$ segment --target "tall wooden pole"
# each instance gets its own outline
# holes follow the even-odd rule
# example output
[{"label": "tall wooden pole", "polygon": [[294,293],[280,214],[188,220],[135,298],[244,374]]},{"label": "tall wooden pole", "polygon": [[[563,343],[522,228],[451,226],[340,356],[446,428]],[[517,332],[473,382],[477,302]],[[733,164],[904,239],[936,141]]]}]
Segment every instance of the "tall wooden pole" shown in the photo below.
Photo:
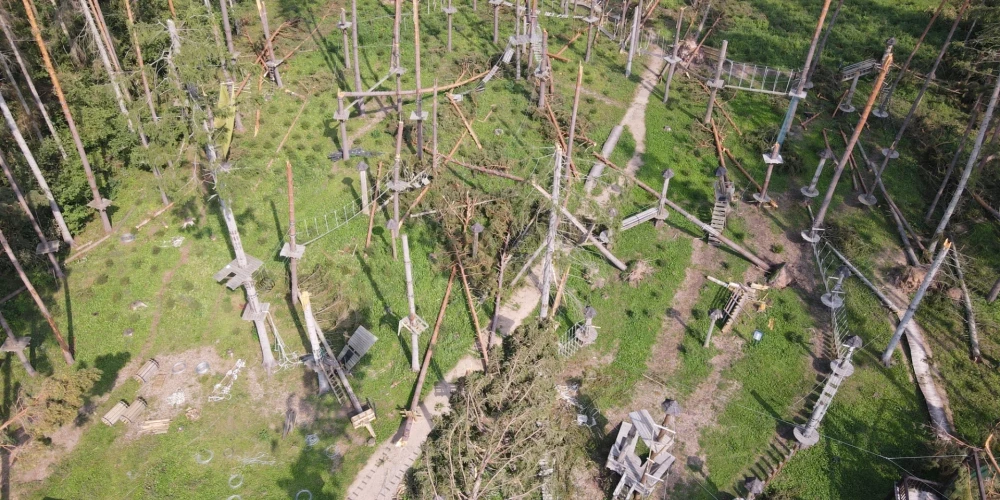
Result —
[{"label": "tall wooden pole", "polygon": [[289,265],[291,288],[292,304],[297,305],[299,301],[299,293],[297,271],[297,258],[293,255],[297,253],[296,242],[296,232],[295,211],[294,194],[293,173],[290,161],[286,159],[286,168],[287,186],[289,210],[289,243],[292,256],[289,260]]},{"label": "tall wooden pole", "polygon": [[769,155],[765,153],[763,158],[767,166],[765,178],[760,192],[755,194],[754,198],[762,204],[768,204],[771,200],[767,192],[775,164],[783,163],[780,151],[786,136],[792,125],[800,100],[805,99],[807,80],[805,76],[812,62],[826,16],[828,12],[831,0],[824,0],[811,42],[796,89],[790,93],[790,101],[775,143]]},{"label": "tall wooden pole", "polygon": [[61,234],[63,240],[69,245],[73,246],[73,238],[63,217],[61,210],[48,185],[31,151],[21,133],[2,95],[0,95],[0,110],[3,114],[10,131],[27,162],[39,186],[49,203],[49,205]]},{"label": "tall wooden pole", "polygon": [[439,161],[438,144],[438,82],[436,78],[435,80],[433,93],[432,112],[432,171],[436,173],[437,171]]},{"label": "tall wooden pole", "polygon": [[[359,92],[363,91],[360,73],[360,64],[358,52],[358,45],[359,47],[358,37],[357,0],[351,0],[352,11],[351,14],[352,18],[351,23],[354,65],[354,73],[355,91]],[[363,114],[363,101],[359,101],[359,113]]]},{"label": "tall wooden pole", "polygon": [[866,104],[853,133],[847,143],[845,151],[838,163],[822,204],[810,229],[801,233],[804,240],[811,242],[818,242],[821,237],[818,233],[822,230],[826,214],[835,192],[839,180],[853,152],[855,146],[865,126],[872,108],[892,63],[892,45],[888,44],[884,54],[880,70]]},{"label": "tall wooden pole", "polygon": [[111,203],[100,195],[95,177],[74,120],[43,39],[37,22],[34,16],[32,6],[32,0],[22,0],[31,28],[32,33],[39,48],[46,69],[50,78],[53,88],[61,107],[66,121],[82,163],[91,192],[93,200],[88,206],[98,210],[105,234],[111,234],[112,226],[106,210]]},{"label": "tall wooden pole", "polygon": [[421,78],[421,60],[418,0],[413,0],[413,21],[415,53],[414,66],[414,71],[416,98],[416,116],[417,120],[416,129],[416,143],[417,141],[416,153],[418,161],[423,159],[423,124],[424,120],[422,104],[421,89],[422,85]]},{"label": "tall wooden pole", "polygon": [[23,76],[35,102],[36,107],[38,108],[63,158],[67,159],[68,157],[54,124],[43,103],[31,77],[29,69],[18,48],[14,36],[10,27],[4,16],[0,14],[0,28],[4,33],[6,39],[11,48]]},{"label": "tall wooden pole", "polygon": [[28,278],[16,257],[1,229],[0,231],[0,243],[10,260],[25,287],[33,299],[52,330],[55,337],[62,351],[66,363],[71,365],[75,362],[69,345],[63,337],[51,314]]},{"label": "tall wooden pole", "polygon": [[568,135],[567,150],[566,155],[570,163],[573,163],[573,152],[577,117],[581,91],[582,87],[583,72],[582,67],[582,62],[578,66],[578,72],[574,95],[573,104],[570,122],[570,129]]},{"label": "tall wooden pole", "polygon": [[711,89],[706,114],[703,120],[703,124],[709,124],[712,119],[712,112],[714,108],[716,94],[719,89],[724,87],[724,82],[721,78],[721,76],[728,44],[728,40],[723,40],[719,54],[719,59],[713,79],[707,82],[707,86]]},{"label": "tall wooden pole", "polygon": [[271,33],[269,28],[266,7],[264,0],[256,0],[256,3],[263,30],[265,46],[269,62],[268,64],[272,73],[272,77],[278,88],[283,88],[282,82],[275,58],[274,54],[273,45],[271,39]]},{"label": "tall wooden pole", "polygon": [[3,154],[0,154],[0,165],[17,199],[19,204],[31,223],[32,227],[40,241],[39,249],[43,250],[48,257],[58,279],[64,279],[64,274],[58,260],[56,259],[54,251],[49,251],[49,243],[20,188],[17,183],[9,166]]},{"label": "tall wooden pole", "polygon": [[668,72],[665,80],[664,89],[663,102],[665,105],[668,101],[670,89],[673,77],[676,70],[677,63],[681,61],[678,56],[680,36],[684,15],[684,6],[680,10],[676,24],[674,42],[671,55],[666,58],[668,65],[669,63]]},{"label": "tall wooden pole", "polygon": [[812,79],[816,68],[820,62],[821,56],[827,42],[838,17],[842,7],[844,0],[838,0],[838,3],[831,18],[829,23],[826,28],[818,46],[813,61],[808,70],[806,77],[806,88],[813,88],[813,83]]}]

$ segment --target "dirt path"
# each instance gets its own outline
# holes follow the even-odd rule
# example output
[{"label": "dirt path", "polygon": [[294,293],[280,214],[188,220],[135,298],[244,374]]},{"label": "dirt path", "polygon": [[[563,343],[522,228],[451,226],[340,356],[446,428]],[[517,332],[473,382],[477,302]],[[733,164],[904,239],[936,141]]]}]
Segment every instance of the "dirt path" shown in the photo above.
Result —
[{"label": "dirt path", "polygon": [[632,134],[636,144],[634,154],[627,164],[627,169],[630,174],[635,174],[643,164],[642,157],[645,151],[646,135],[645,115],[650,96],[665,65],[662,50],[657,47],[654,51],[644,62],[644,67],[641,77],[641,81],[631,104],[625,114],[620,124],[627,128]]},{"label": "dirt path", "polygon": [[382,444],[355,478],[348,490],[347,500],[391,500],[395,498],[407,472],[420,454],[422,446],[431,431],[433,418],[450,410],[449,399],[455,380],[471,372],[481,370],[482,366],[478,357],[468,356],[459,361],[456,366],[445,375],[445,381],[436,384],[433,391],[420,403],[420,410],[423,416],[414,422],[409,439],[404,447],[396,447],[393,443],[395,438]]}]

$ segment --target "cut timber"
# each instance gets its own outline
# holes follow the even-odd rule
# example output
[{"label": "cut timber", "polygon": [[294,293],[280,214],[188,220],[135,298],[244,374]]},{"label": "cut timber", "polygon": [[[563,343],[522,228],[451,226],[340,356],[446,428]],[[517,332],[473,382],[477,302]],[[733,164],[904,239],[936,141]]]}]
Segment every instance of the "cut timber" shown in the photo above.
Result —
[{"label": "cut timber", "polygon": [[154,359],[150,359],[145,363],[133,377],[136,380],[141,384],[145,384],[150,382],[156,374],[159,366],[157,361]]},{"label": "cut timber", "polygon": [[140,424],[139,434],[151,434],[155,435],[164,434],[168,432],[170,420],[168,419],[160,419],[156,420],[147,420]]},{"label": "cut timber", "polygon": [[[602,243],[592,236],[585,226],[565,207],[560,207],[562,212],[573,225],[577,227],[598,250],[603,255],[617,268],[622,271],[626,271],[627,267],[623,262],[612,254]],[[544,196],[546,200],[551,201],[551,197],[546,191],[532,181],[532,186]]]},{"label": "cut timber", "polygon": [[128,404],[123,401],[118,401],[117,404],[102,417],[102,422],[108,426],[112,426],[120,420],[122,416],[128,408]]},{"label": "cut timber", "polygon": [[141,398],[138,398],[121,414],[120,419],[127,424],[138,423],[139,416],[147,407],[146,401]]}]

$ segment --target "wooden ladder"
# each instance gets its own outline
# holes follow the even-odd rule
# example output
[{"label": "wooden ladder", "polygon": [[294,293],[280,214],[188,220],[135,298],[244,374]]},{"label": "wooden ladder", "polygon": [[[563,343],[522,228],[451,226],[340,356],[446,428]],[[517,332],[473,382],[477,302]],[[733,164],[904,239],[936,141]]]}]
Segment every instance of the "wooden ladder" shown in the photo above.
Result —
[{"label": "wooden ladder", "polygon": [[[720,233],[724,230],[729,210],[729,204],[725,199],[719,198],[716,202],[713,209],[711,221],[711,227]],[[710,234],[708,236],[708,241],[713,245],[717,245],[721,243],[714,235]]]},{"label": "wooden ladder", "polygon": [[739,316],[746,304],[754,299],[756,294],[753,290],[739,289],[736,290],[724,309],[727,314],[725,322],[721,330],[724,333],[728,333],[735,325]]}]

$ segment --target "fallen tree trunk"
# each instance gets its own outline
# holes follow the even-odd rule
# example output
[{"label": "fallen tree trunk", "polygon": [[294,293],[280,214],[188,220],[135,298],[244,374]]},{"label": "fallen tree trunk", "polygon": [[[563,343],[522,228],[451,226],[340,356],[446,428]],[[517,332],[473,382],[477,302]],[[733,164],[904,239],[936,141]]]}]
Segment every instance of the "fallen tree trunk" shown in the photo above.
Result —
[{"label": "fallen tree trunk", "polygon": [[[600,242],[590,234],[585,226],[565,207],[560,207],[561,211],[573,225],[586,235],[587,239],[595,246],[602,255],[617,268],[622,271],[626,271],[627,267],[621,260],[616,257]],[[547,200],[551,200],[551,196],[546,191],[532,181],[532,186],[542,194]]]}]

